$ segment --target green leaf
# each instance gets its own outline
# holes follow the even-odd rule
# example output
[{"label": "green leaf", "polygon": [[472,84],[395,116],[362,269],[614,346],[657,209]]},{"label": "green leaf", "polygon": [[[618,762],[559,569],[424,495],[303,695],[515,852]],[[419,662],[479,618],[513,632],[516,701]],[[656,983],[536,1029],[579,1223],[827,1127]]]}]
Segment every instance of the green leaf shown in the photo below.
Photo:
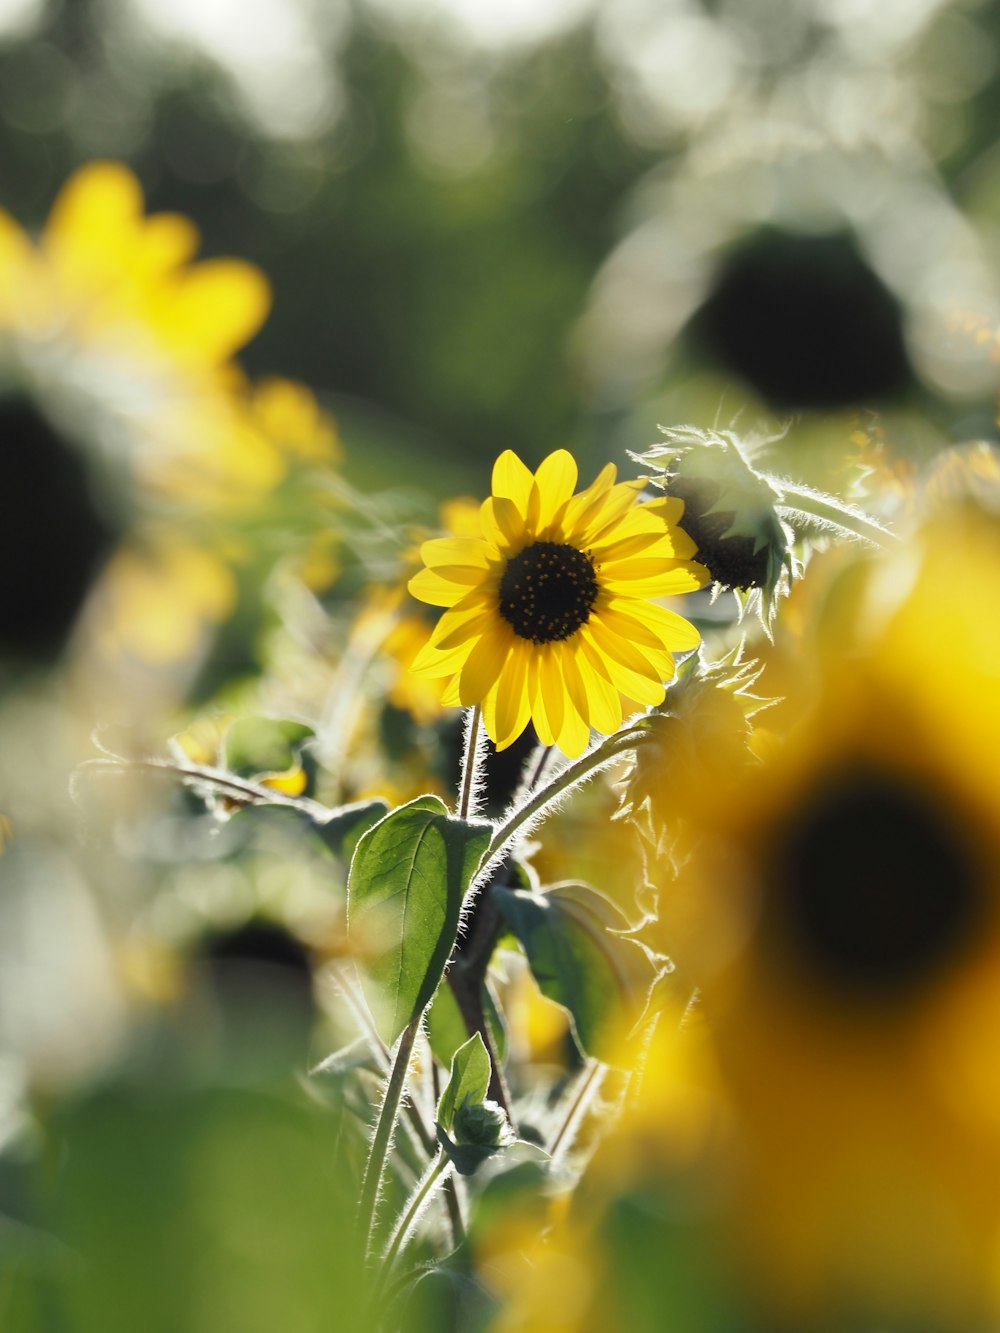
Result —
[{"label": "green leaf", "polygon": [[359,839],[348,878],[348,932],[361,960],[362,984],[380,1035],[390,1047],[409,1023],[418,1017],[434,995],[455,942],[464,896],[489,842],[492,826],[451,818],[442,800],[425,795],[389,813]]},{"label": "green leaf", "polygon": [[553,887],[544,895],[494,886],[492,890],[501,913],[524,948],[532,971],[543,994],[570,1011],[575,1036],[584,1053],[611,1063],[621,1063],[626,1054],[621,1043],[643,1009],[653,977],[652,965],[641,946],[617,933],[627,929],[627,920],[609,900],[590,887],[576,884]]},{"label": "green leaf", "polygon": [[[426,1023],[432,1052],[441,1065],[449,1068],[456,1051],[468,1040],[468,1031],[457,1001],[449,985],[441,985],[437,991],[427,1013]],[[488,983],[483,986],[483,1008],[498,1058],[502,1063],[506,1055],[507,1034],[504,1021],[491,987]]]},{"label": "green leaf", "polygon": [[476,1033],[457,1050],[452,1060],[449,1080],[441,1096],[437,1112],[437,1121],[446,1130],[451,1130],[456,1109],[466,1101],[478,1103],[485,1099],[492,1073],[490,1058],[480,1034]]},{"label": "green leaf", "polygon": [[221,757],[222,766],[238,776],[249,777],[264,773],[282,773],[297,766],[304,743],[313,736],[313,729],[307,724],[293,720],[254,716],[235,720],[225,733]]},{"label": "green leaf", "polygon": [[382,797],[333,809],[328,817],[316,821],[317,830],[324,843],[341,859],[349,863],[362,836],[388,813],[389,805]]}]

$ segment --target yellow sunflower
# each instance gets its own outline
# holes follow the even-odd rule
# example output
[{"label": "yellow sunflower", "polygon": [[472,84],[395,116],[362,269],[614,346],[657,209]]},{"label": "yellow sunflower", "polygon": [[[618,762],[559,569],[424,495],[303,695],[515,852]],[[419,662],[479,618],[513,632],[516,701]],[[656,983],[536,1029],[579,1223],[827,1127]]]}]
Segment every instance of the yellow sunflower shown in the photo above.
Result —
[{"label": "yellow sunflower", "polygon": [[[64,183],[37,238],[0,208],[0,424],[11,445],[2,484],[16,518],[0,544],[11,587],[0,578],[8,610],[0,650],[51,661],[76,623],[92,680],[103,680],[109,666],[174,673],[196,663],[215,629],[235,608],[239,583],[249,587],[278,556],[314,588],[329,585],[337,571],[332,470],[340,459],[336,425],[305,386],[273,377],[251,384],[232,358],[265,319],[271,299],[267,280],[257,267],[234,258],[196,259],[199,234],[191,220],[176,214],[147,214],[140,182],[124,164],[100,161],[83,165]],[[57,560],[32,552],[33,535],[50,527],[64,533]]]},{"label": "yellow sunflower", "polygon": [[696,590],[708,581],[707,570],[693,562],[694,542],[676,526],[684,504],[668,498],[640,504],[641,482],[616,482],[616,466],[608,463],[591,485],[576,495],[577,465],[565,449],[550,454],[534,474],[508,449],[493,466],[492,495],[479,507],[480,536],[429,540],[420,550],[426,567],[408,583],[412,595],[447,609],[411,669],[429,677],[452,677],[444,698],[449,704],[480,705],[486,731],[499,749],[507,748],[532,721],[540,740],[575,758],[586,748],[592,728],[607,734],[616,730],[629,712],[661,702],[674,671],[673,653],[696,648],[700,634],[686,619],[652,600]]},{"label": "yellow sunflower", "polygon": [[1000,1010],[1000,798],[995,777],[1000,742],[1000,635],[989,611],[1000,587],[1000,527],[995,514],[968,504],[942,511],[905,546],[844,570],[815,635],[803,644],[793,726],[759,765],[736,776],[721,801],[717,784],[680,798],[704,834],[676,877],[664,867],[659,923],[661,944],[698,993],[717,1067],[717,1090],[734,1117],[730,1148],[740,1166],[726,1178],[718,1219],[749,1297],[766,1310],[765,1327],[841,1327],[850,1314],[878,1326],[953,1330],[994,1326],[1000,1306],[1000,1083],[993,1051]]}]

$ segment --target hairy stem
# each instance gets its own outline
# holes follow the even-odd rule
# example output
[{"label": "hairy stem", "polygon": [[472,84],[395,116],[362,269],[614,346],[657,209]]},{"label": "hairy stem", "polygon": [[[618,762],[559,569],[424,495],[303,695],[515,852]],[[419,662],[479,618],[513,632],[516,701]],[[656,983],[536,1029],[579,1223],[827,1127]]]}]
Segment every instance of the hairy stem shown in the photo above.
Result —
[{"label": "hairy stem", "polygon": [[523,803],[514,809],[505,822],[496,831],[482,859],[479,875],[483,874],[497,859],[508,851],[522,829],[531,824],[547,807],[555,802],[567,791],[616,758],[638,747],[649,733],[639,725],[614,734],[599,745],[560,771],[544,786],[529,795]]},{"label": "hairy stem", "polygon": [[898,542],[899,538],[872,518],[851,505],[843,506],[833,498],[786,481],[780,481],[782,496],[776,507],[790,517],[801,515],[814,518],[823,523],[831,524],[876,546],[883,547],[891,546]]},{"label": "hairy stem", "polygon": [[483,757],[483,747],[480,736],[481,710],[477,704],[468,716],[465,730],[459,805],[458,814],[461,819],[467,819],[472,811],[478,786]]},{"label": "hairy stem", "polygon": [[[462,1244],[466,1234],[454,1174],[449,1174],[444,1183],[445,1197],[454,1248]],[[440,1102],[441,1090],[439,1072],[437,1062],[432,1058],[430,1064],[435,1109]]]},{"label": "hairy stem", "polygon": [[502,1064],[486,1014],[483,999],[487,967],[503,928],[502,921],[488,886],[478,896],[468,930],[447,974],[447,980],[457,1003],[470,1037],[478,1032],[490,1057],[492,1071],[488,1095],[502,1107],[510,1121],[514,1124],[510,1095],[504,1076]]},{"label": "hairy stem", "polygon": [[423,1209],[435,1187],[450,1168],[451,1164],[442,1152],[438,1152],[415,1189],[395,1226],[375,1278],[372,1296],[373,1306],[378,1304],[386,1283],[391,1276],[394,1265],[401,1251],[405,1246]]},{"label": "hairy stem", "polygon": [[[336,984],[340,994],[384,1071],[388,1074],[392,1063],[391,1053],[379,1035],[371,1018],[367,1007],[355,991],[344,968],[336,972]],[[438,1148],[433,1135],[426,1125],[418,1106],[411,1100],[406,1102],[403,1112],[427,1157],[432,1157]]]},{"label": "hairy stem", "polygon": [[553,1162],[557,1161],[559,1153],[569,1150],[591,1099],[599,1086],[603,1075],[604,1066],[597,1060],[591,1060],[579,1078],[567,1111],[549,1146],[548,1151]]},{"label": "hairy stem", "polygon": [[405,1086],[409,1062],[420,1021],[419,1017],[406,1026],[400,1038],[389,1074],[365,1169],[358,1215],[359,1224],[366,1238],[366,1255],[371,1256],[377,1206],[387,1159]]}]

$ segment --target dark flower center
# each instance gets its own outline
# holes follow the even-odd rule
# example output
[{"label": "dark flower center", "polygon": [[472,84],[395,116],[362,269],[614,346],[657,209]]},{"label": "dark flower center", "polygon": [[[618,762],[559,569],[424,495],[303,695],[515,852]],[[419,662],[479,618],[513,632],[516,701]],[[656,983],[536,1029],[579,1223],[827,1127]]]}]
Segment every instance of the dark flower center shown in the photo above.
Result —
[{"label": "dark flower center", "polygon": [[691,325],[695,340],[710,358],[749,384],[761,397],[782,408],[832,410],[902,392],[911,380],[899,302],[865,260],[854,237],[847,233],[802,235],[778,229],[765,229],[741,244],[722,262],[711,293]]},{"label": "dark flower center", "polygon": [[598,592],[594,563],[588,554],[570,545],[539,540],[530,545],[509,561],[500,583],[499,611],[520,637],[536,643],[544,643],[568,638],[588,620]]},{"label": "dark flower center", "polygon": [[930,794],[899,775],[863,770],[846,772],[814,794],[793,825],[782,830],[772,864],[773,914],[781,942],[839,988],[880,996],[912,990],[948,966],[979,929],[983,914],[982,878],[974,846]]},{"label": "dark flower center", "polygon": [[28,663],[45,663],[59,654],[93,581],[120,534],[107,506],[100,503],[80,449],[63,439],[27,398],[19,395],[0,399],[0,653]]},{"label": "dark flower center", "polygon": [[669,483],[669,493],[685,502],[684,512],[678,524],[697,545],[697,560],[707,568],[713,581],[728,589],[763,588],[768,583],[769,551],[766,541],[756,551],[754,538],[744,535],[724,536],[735,518],[734,511],[710,512],[720,496],[720,487],[712,480],[675,477]]}]

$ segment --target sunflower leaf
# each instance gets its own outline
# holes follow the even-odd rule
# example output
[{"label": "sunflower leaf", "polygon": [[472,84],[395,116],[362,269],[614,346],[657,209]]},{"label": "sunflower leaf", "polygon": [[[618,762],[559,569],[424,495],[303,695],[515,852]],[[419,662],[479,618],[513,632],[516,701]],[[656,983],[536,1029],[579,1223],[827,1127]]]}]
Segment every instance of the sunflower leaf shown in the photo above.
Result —
[{"label": "sunflower leaf", "polygon": [[495,886],[492,890],[501,913],[524,948],[531,970],[543,994],[569,1011],[575,1036],[583,1052],[610,1063],[628,1062],[623,1040],[643,1010],[654,977],[651,964],[643,948],[618,932],[628,928],[627,920],[610,901],[589,886],[569,884],[550,889],[543,895]]},{"label": "sunflower leaf", "polygon": [[[456,1051],[468,1040],[468,1033],[463,1016],[453,992],[449,986],[440,986],[427,1013],[426,1022],[428,1035],[433,1055],[443,1067],[449,1068]],[[503,1018],[491,986],[485,982],[482,993],[483,1008],[498,1058],[503,1062],[506,1052],[507,1034]]]},{"label": "sunflower leaf", "polygon": [[441,1095],[437,1111],[437,1121],[444,1130],[451,1130],[457,1107],[468,1101],[474,1104],[480,1103],[485,1099],[491,1075],[491,1061],[481,1036],[477,1032],[457,1050],[452,1059],[449,1081]]},{"label": "sunflower leaf", "polygon": [[302,746],[313,736],[313,729],[309,725],[293,720],[272,718],[260,716],[238,718],[226,731],[222,748],[222,767],[238,776],[251,777],[263,773],[283,773],[299,763]]},{"label": "sunflower leaf", "polygon": [[405,1027],[420,1015],[434,995],[455,942],[464,896],[490,839],[491,825],[452,818],[442,800],[426,795],[392,811],[364,833],[355,848],[348,879],[348,932],[359,958],[363,988],[381,1037],[391,1047]]}]

